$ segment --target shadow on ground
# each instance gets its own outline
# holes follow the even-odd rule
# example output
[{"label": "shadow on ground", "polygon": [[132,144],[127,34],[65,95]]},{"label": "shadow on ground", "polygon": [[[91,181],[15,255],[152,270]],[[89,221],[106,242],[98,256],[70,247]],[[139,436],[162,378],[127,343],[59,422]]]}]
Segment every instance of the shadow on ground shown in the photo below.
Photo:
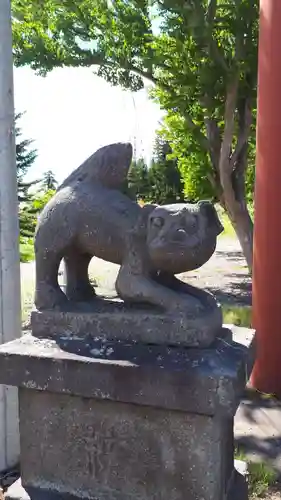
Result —
[{"label": "shadow on ground", "polygon": [[241,264],[245,265],[245,259],[242,253],[242,251],[236,250],[228,250],[226,251],[216,250],[216,254],[218,258],[223,258],[229,261],[232,261],[236,263],[240,262]]},{"label": "shadow on ground", "polygon": [[212,286],[210,287],[206,286],[206,289],[213,293],[219,302],[226,305],[248,306],[252,305],[252,285],[247,274],[244,275],[232,273],[225,276],[229,279],[229,285],[226,289],[222,289]]},{"label": "shadow on ground", "polygon": [[235,441],[238,449],[243,450],[247,456],[254,461],[260,461],[268,463],[276,470],[279,480],[281,479],[281,402],[272,398],[264,398],[259,396],[255,393],[250,391],[242,402],[238,409],[235,419]]},{"label": "shadow on ground", "polygon": [[252,283],[242,251],[237,246],[237,242],[232,248],[233,242],[227,243],[220,242],[219,247],[211,259],[201,268],[190,273],[182,273],[183,280],[189,282],[194,285],[205,289],[213,293],[219,302],[224,305],[245,306],[250,306],[252,302]]}]

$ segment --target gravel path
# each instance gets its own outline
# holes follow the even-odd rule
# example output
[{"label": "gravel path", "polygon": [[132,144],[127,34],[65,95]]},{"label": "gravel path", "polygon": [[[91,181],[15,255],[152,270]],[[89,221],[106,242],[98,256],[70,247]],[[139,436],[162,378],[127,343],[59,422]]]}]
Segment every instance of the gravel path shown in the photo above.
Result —
[{"label": "gravel path", "polygon": [[[251,305],[251,280],[249,276],[246,263],[240,248],[239,242],[234,238],[219,238],[216,252],[208,262],[198,270],[193,272],[180,274],[182,280],[211,291],[222,304],[234,304],[240,306],[247,305]],[[93,259],[90,266],[90,272],[102,289],[109,289],[114,290],[114,283],[118,270],[118,266],[107,263],[98,259]]]},{"label": "gravel path", "polygon": [[185,280],[195,285],[206,289],[212,292],[222,304],[251,305],[252,296],[251,291],[251,279],[249,275],[247,266],[238,241],[235,239],[223,237],[218,240],[216,252],[208,262],[198,270],[194,272],[182,274],[181,279]]},{"label": "gravel path", "polygon": [[[220,302],[224,304],[251,305],[251,280],[248,274],[247,266],[241,251],[238,241],[233,238],[222,237],[218,241],[217,249],[214,255],[206,264],[196,271],[180,275],[181,279],[195,285],[206,289],[214,293]],[[90,275],[97,283],[101,291],[108,290],[114,293],[114,285],[118,270],[118,266],[93,257],[90,267]],[[31,286],[34,282],[34,263],[21,264],[22,289],[24,289],[28,281]]]}]

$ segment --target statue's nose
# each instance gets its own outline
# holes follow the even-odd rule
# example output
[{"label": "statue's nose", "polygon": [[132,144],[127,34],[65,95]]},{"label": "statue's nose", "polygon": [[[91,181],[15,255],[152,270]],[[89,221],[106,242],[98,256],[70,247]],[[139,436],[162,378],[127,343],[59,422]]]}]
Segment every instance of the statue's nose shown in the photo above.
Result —
[{"label": "statue's nose", "polygon": [[176,230],[174,234],[174,240],[180,242],[181,242],[185,240],[187,235],[186,231],[182,228],[180,228]]}]

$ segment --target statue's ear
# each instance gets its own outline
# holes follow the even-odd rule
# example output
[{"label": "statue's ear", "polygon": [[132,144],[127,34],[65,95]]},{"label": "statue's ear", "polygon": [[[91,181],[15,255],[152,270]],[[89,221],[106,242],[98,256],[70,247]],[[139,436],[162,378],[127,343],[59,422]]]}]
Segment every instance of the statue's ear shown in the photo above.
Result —
[{"label": "statue's ear", "polygon": [[146,245],[146,241],[148,232],[148,220],[150,215],[157,206],[148,204],[143,206],[140,210],[140,212],[137,220],[135,226],[128,231],[126,237],[127,242],[127,246],[132,247],[132,244],[134,247],[139,246]]},{"label": "statue's ear", "polygon": [[130,263],[130,266],[132,270],[137,273],[144,273],[149,266],[147,263],[149,262],[149,257],[147,249],[147,244],[148,222],[149,217],[156,207],[157,206],[148,204],[143,206],[140,210],[139,216],[134,227],[126,233],[127,259]]},{"label": "statue's ear", "polygon": [[137,222],[138,230],[139,231],[145,231],[145,233],[147,233],[147,229],[148,221],[149,218],[151,213],[157,208],[157,205],[151,204],[145,204],[141,209],[139,218]]},{"label": "statue's ear", "polygon": [[128,241],[132,241],[132,238],[136,243],[136,241],[145,243],[148,231],[148,222],[150,214],[154,211],[157,206],[158,205],[147,204],[142,207],[141,207],[139,215],[135,225],[127,234],[127,237]]}]

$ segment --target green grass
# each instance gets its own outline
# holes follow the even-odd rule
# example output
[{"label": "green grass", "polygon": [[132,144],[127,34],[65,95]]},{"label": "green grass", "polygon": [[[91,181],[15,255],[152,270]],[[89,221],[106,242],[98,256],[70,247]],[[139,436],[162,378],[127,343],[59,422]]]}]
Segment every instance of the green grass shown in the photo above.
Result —
[{"label": "green grass", "polygon": [[[252,310],[251,306],[238,306],[222,305],[223,317],[224,323],[229,324],[233,324],[239,326],[251,328],[251,320]],[[25,273],[25,276],[22,276],[21,288],[22,296],[22,316],[23,322],[27,320],[33,305],[34,293],[34,277],[28,276]],[[95,276],[95,283],[92,284],[97,284],[100,280]],[[104,276],[103,281],[104,283]]]},{"label": "green grass", "polygon": [[222,208],[221,206],[217,204],[216,207],[217,212],[221,222],[224,228],[224,230],[219,237],[220,238],[227,236],[228,237],[233,237],[233,239],[236,235],[232,225],[226,213]]},{"label": "green grass", "polygon": [[34,260],[34,252],[33,241],[31,240],[25,240],[20,242],[20,258],[21,262],[29,262]]},{"label": "green grass", "polygon": [[275,471],[267,465],[263,463],[259,463],[249,462],[248,466],[249,478],[248,476],[249,484],[249,495],[251,500],[264,497],[268,492],[270,487],[274,486],[277,480],[277,475]]},{"label": "green grass", "polygon": [[232,225],[227,215],[228,214],[223,213],[220,217],[224,230],[219,237],[219,238],[226,237],[230,237],[235,238],[236,236],[236,234]]},{"label": "green grass", "polygon": [[[229,237],[236,237],[236,234],[230,221],[228,216],[221,206],[217,204],[216,209],[222,224],[224,227],[224,232],[218,237],[221,238],[226,236]],[[252,205],[248,203],[248,209],[251,217],[253,218],[254,214],[254,209]]]},{"label": "green grass", "polygon": [[248,460],[245,454],[242,450],[235,450],[235,459],[243,461],[247,463],[248,471],[248,476],[249,498],[251,500],[262,498],[267,495],[271,487],[275,485],[277,481],[277,473],[269,466],[264,463],[253,462]]},{"label": "green grass", "polygon": [[224,323],[231,324],[235,324],[233,325],[251,328],[252,314],[252,307],[250,306],[230,306],[222,305]]}]

